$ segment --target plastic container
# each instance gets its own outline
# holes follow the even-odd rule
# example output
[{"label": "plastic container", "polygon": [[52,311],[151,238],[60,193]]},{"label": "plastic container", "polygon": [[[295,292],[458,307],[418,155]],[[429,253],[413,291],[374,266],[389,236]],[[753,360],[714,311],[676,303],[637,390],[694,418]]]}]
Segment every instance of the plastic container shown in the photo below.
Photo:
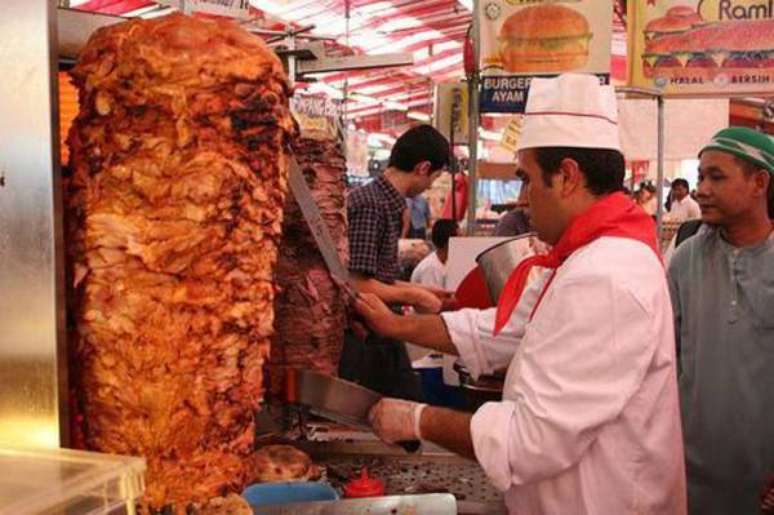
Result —
[{"label": "plastic container", "polygon": [[19,515],[47,513],[71,513],[95,515],[107,514],[120,511],[130,514],[135,513],[135,506],[144,491],[143,475],[146,468],[144,459],[65,449],[13,449],[0,447],[0,513]]},{"label": "plastic container", "polygon": [[465,405],[463,396],[459,388],[444,383],[443,370],[444,362],[443,355],[434,355],[432,354],[413,363],[413,368],[420,376],[424,401],[431,405],[457,408],[461,408]]},{"label": "plastic container", "polygon": [[251,506],[256,507],[263,505],[272,505],[303,502],[337,500],[339,496],[335,489],[326,484],[318,482],[282,482],[280,483],[260,483],[249,486],[242,492],[242,496]]}]

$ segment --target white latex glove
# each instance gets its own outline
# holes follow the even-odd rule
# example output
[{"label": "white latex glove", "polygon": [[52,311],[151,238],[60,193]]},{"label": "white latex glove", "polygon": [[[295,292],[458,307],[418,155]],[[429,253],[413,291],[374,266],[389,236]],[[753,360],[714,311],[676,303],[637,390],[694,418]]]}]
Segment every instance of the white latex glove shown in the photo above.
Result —
[{"label": "white latex glove", "polygon": [[369,413],[369,420],[376,435],[382,440],[388,443],[394,443],[406,441],[417,440],[421,438],[419,424],[422,412],[427,405],[394,398],[384,398],[373,406]]}]

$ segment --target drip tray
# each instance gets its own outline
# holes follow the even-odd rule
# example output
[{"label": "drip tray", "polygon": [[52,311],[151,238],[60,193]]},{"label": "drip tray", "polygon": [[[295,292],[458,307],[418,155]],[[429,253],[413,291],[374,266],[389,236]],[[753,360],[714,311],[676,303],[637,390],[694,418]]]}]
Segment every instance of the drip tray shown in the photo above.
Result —
[{"label": "drip tray", "polygon": [[323,467],[325,480],[340,491],[348,480],[359,476],[362,468],[367,468],[369,475],[385,482],[385,495],[401,495],[443,493],[452,493],[457,500],[459,513],[505,513],[503,495],[492,486],[480,466],[474,461],[468,460],[435,447],[429,452],[409,454],[401,449],[374,442],[351,441],[347,442],[295,442],[294,444],[310,454],[314,461]]}]

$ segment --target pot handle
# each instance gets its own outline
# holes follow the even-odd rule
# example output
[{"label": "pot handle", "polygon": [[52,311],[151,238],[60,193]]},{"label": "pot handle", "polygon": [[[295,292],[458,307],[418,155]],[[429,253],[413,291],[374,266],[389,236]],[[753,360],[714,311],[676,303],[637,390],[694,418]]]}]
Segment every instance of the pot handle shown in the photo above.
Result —
[{"label": "pot handle", "polygon": [[406,441],[396,443],[401,447],[408,453],[412,454],[417,452],[421,446],[421,441],[417,440]]}]

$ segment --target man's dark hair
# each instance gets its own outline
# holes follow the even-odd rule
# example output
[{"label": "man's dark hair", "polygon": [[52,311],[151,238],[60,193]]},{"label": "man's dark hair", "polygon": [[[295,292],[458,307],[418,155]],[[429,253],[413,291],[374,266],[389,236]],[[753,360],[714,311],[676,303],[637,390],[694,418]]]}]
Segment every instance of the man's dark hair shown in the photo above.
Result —
[{"label": "man's dark hair", "polygon": [[644,190],[649,192],[652,193],[656,193],[657,189],[655,185],[650,182],[642,182],[640,185],[640,190]]},{"label": "man's dark hair", "polygon": [[587,187],[591,193],[597,196],[624,190],[623,182],[625,175],[625,163],[623,155],[618,150],[606,149],[563,147],[544,147],[535,149],[536,160],[542,171],[543,180],[547,186],[551,186],[551,177],[558,172],[561,162],[565,159],[571,159],[578,163],[579,167],[586,178]]},{"label": "man's dark hair", "polygon": [[438,219],[433,225],[431,232],[431,240],[437,249],[443,249],[447,247],[450,238],[458,234],[458,225],[456,221],[452,219]]},{"label": "man's dark hair", "polygon": [[690,192],[690,186],[687,180],[683,178],[678,178],[673,181],[672,180],[671,187],[674,188],[680,186],[684,187],[686,190]]},{"label": "man's dark hair", "polygon": [[430,171],[434,172],[448,166],[450,150],[449,143],[443,135],[430,125],[423,124],[413,127],[401,135],[393,146],[388,165],[404,172],[411,172],[417,164],[423,161],[429,161],[431,165]]},{"label": "man's dark hair", "polygon": [[774,221],[774,174],[772,174],[758,165],[749,161],[736,156],[733,157],[741,167],[744,173],[749,177],[758,172],[763,171],[769,173],[769,184],[767,194],[768,217]]}]

